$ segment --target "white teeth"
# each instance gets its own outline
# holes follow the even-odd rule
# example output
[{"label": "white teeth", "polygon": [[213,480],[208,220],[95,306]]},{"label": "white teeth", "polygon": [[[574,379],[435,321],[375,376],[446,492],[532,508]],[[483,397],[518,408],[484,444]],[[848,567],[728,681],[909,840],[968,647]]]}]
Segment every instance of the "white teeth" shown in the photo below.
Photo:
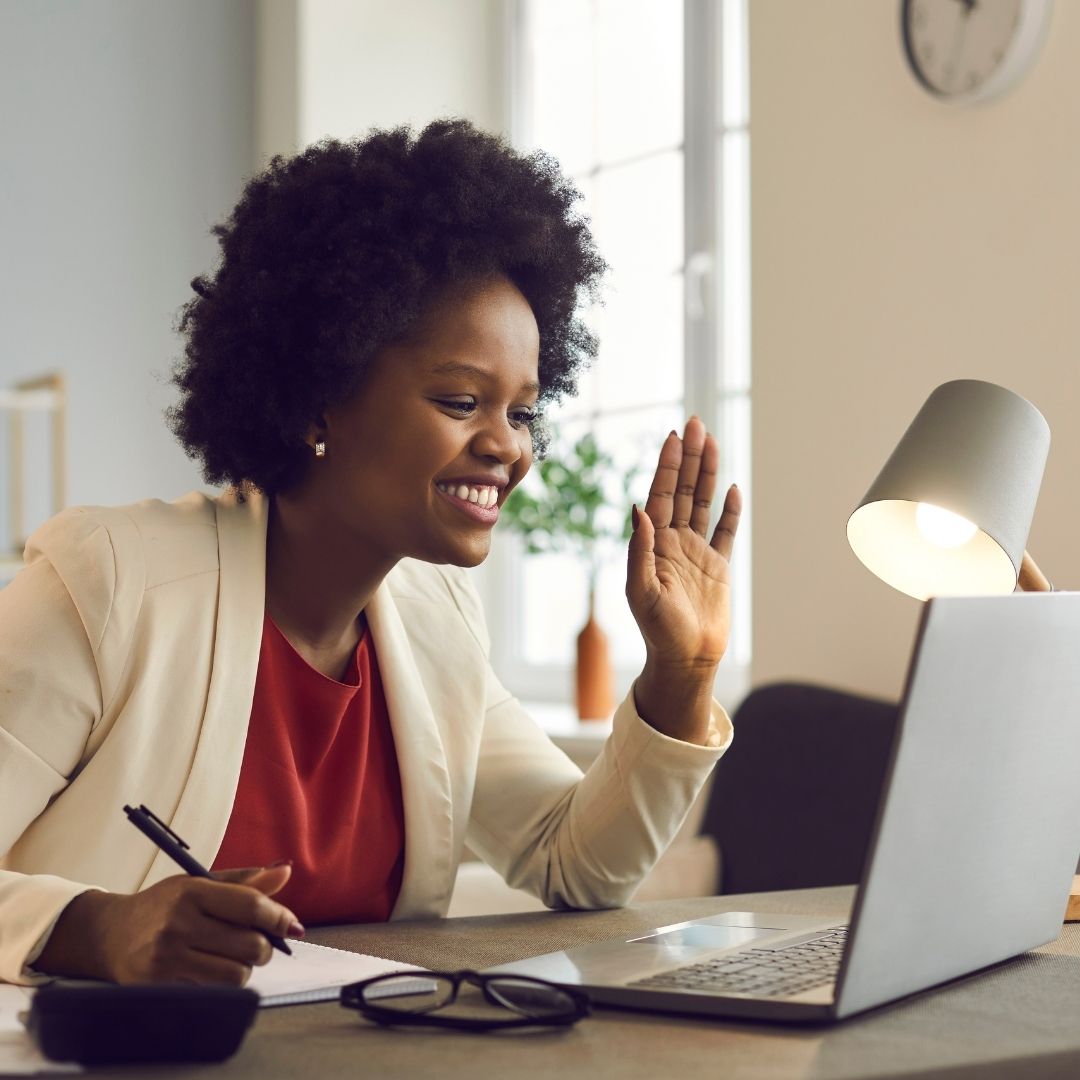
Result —
[{"label": "white teeth", "polygon": [[449,485],[441,482],[436,485],[441,491],[457,498],[474,504],[482,508],[489,508],[496,505],[498,501],[498,489],[493,486],[487,486]]}]

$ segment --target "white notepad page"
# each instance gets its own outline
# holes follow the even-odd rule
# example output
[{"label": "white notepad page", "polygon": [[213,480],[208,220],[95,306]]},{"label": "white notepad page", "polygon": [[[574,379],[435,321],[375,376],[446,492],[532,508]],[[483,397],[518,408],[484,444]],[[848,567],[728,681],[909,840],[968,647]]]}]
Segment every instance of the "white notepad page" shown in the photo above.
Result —
[{"label": "white notepad page", "polygon": [[343,985],[380,975],[400,971],[423,971],[415,966],[368,955],[353,953],[292,939],[288,943],[294,955],[288,956],[275,950],[269,964],[254,968],[247,986],[261,994],[260,1007],[336,1000]]}]

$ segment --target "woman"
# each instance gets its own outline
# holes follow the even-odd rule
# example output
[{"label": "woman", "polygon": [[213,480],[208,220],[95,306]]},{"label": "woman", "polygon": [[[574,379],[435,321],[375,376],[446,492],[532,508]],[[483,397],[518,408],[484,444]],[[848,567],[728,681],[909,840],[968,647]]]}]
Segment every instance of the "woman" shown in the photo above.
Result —
[{"label": "woman", "polygon": [[[630,544],[627,596],[648,648],[645,668],[619,710],[605,751],[584,777],[535,727],[489,671],[482,612],[462,570],[485,559],[498,510],[542,446],[541,409],[569,391],[595,344],[574,313],[604,271],[570,186],[543,156],[523,157],[462,121],[440,121],[414,137],[405,129],[316,146],[254,178],[219,236],[223,258],[214,279],[198,278],[181,326],[188,340],[171,425],[210,483],[229,485],[227,495],[63,512],[27,544],[27,566],[0,596],[0,979],[29,983],[55,974],[241,984],[271,953],[262,931],[299,935],[308,923],[444,915],[465,841],[516,886],[530,888],[552,906],[621,905],[671,839],[731,733],[726,715],[711,699],[712,678],[728,641],[728,563],[740,499],[729,491],[716,531],[705,539],[717,470],[717,446],[696,417],[664,442],[652,488]],[[189,879],[128,824],[120,807],[143,802],[171,825],[218,880]]]}]

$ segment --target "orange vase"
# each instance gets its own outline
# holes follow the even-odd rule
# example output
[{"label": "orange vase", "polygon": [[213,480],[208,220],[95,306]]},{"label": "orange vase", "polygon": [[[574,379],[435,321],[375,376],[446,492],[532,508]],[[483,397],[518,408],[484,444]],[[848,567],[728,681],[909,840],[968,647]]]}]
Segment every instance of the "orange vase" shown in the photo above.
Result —
[{"label": "orange vase", "polygon": [[577,637],[576,670],[576,703],[579,718],[583,720],[592,719],[605,719],[612,714],[614,706],[613,679],[607,637],[594,617],[594,593],[590,591],[588,620]]}]

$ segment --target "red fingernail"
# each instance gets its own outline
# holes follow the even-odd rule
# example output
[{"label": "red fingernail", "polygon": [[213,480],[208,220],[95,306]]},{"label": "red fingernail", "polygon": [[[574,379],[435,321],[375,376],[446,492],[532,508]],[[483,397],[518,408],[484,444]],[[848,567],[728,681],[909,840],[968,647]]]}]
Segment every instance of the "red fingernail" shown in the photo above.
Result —
[{"label": "red fingernail", "polygon": [[669,437],[674,436],[678,437],[677,436],[677,431],[674,429],[672,429],[669,434]]},{"label": "red fingernail", "polygon": [[636,504],[632,504],[632,526],[635,531],[637,530],[639,523],[640,516]]}]

